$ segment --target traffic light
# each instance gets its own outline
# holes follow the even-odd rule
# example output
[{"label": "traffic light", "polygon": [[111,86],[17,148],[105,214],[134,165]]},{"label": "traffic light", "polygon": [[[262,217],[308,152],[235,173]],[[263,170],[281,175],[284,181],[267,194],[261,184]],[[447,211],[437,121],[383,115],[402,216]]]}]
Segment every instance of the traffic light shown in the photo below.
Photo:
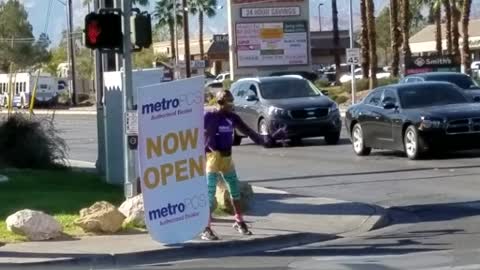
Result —
[{"label": "traffic light", "polygon": [[123,46],[122,19],[122,17],[120,13],[113,11],[102,11],[99,13],[91,12],[85,18],[85,26],[84,33],[85,45],[87,48],[94,49],[121,50]]},{"label": "traffic light", "polygon": [[[152,43],[152,32],[151,19],[151,15],[145,12],[139,13],[131,16],[131,39],[132,45],[138,49],[145,48],[149,48]],[[139,11],[138,9],[134,9],[135,11]]]}]

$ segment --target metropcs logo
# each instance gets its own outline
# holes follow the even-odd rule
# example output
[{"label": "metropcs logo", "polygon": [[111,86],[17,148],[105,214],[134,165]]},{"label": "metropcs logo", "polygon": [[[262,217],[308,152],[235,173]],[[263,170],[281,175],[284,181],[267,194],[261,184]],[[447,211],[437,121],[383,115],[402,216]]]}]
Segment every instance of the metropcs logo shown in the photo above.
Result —
[{"label": "metropcs logo", "polygon": [[[169,203],[165,206],[152,210],[148,212],[148,217],[150,221],[160,219],[167,222],[169,221],[173,222],[182,220],[186,218],[190,218],[198,215],[198,213],[194,213],[186,216],[180,216],[188,210],[195,211],[203,207],[206,207],[208,201],[206,195],[201,194],[199,195],[195,195],[189,198],[185,198],[183,202],[177,203],[175,204]],[[173,217],[178,216],[172,220],[168,220],[168,217]]]},{"label": "metropcs logo", "polygon": [[171,98],[163,98],[159,101],[146,104],[142,105],[142,114],[148,114],[155,113],[163,111],[169,111],[181,107],[185,106],[190,106],[194,104],[198,104],[203,103],[203,96],[197,92],[189,93],[181,95],[177,97]]}]

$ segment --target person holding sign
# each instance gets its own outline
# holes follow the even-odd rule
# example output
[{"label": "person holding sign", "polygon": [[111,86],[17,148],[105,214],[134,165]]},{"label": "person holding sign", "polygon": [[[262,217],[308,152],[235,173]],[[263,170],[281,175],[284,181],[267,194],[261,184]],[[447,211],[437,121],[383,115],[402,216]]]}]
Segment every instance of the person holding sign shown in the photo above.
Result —
[{"label": "person holding sign", "polygon": [[[260,135],[247,126],[238,115],[233,112],[233,104],[234,98],[230,91],[224,90],[217,93],[217,98],[218,108],[213,111],[206,112],[204,117],[205,133],[206,167],[209,200],[210,204],[210,213],[214,211],[217,180],[219,176],[222,176],[226,183],[230,193],[235,214],[235,222],[232,227],[243,235],[250,235],[252,234],[245,222],[244,222],[240,204],[240,194],[238,186],[238,179],[232,158],[233,133],[236,128],[251,138],[256,144],[260,144],[266,146],[270,146],[271,142],[267,135]],[[219,239],[212,230],[209,223],[200,237],[204,240],[217,240]],[[281,134],[285,132],[285,128],[282,128],[273,133],[272,138],[280,137]]]}]

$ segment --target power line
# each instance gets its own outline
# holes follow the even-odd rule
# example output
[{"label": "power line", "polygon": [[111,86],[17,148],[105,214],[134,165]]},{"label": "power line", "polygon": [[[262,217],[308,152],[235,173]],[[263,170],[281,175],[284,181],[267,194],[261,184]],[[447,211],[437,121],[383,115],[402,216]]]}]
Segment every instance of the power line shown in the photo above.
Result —
[{"label": "power line", "polygon": [[52,7],[53,0],[50,0],[48,5],[46,17],[44,31],[45,34],[47,32],[49,23],[50,15]]}]

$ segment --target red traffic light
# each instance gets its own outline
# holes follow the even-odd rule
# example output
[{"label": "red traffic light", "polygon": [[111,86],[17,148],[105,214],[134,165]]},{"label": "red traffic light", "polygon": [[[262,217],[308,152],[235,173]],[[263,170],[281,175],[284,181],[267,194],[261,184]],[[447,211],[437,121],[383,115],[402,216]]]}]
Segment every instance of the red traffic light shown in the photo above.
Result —
[{"label": "red traffic light", "polygon": [[92,44],[93,45],[97,44],[98,40],[98,38],[100,35],[102,31],[97,20],[93,20],[89,22],[86,28],[86,33],[88,41],[88,43]]}]

